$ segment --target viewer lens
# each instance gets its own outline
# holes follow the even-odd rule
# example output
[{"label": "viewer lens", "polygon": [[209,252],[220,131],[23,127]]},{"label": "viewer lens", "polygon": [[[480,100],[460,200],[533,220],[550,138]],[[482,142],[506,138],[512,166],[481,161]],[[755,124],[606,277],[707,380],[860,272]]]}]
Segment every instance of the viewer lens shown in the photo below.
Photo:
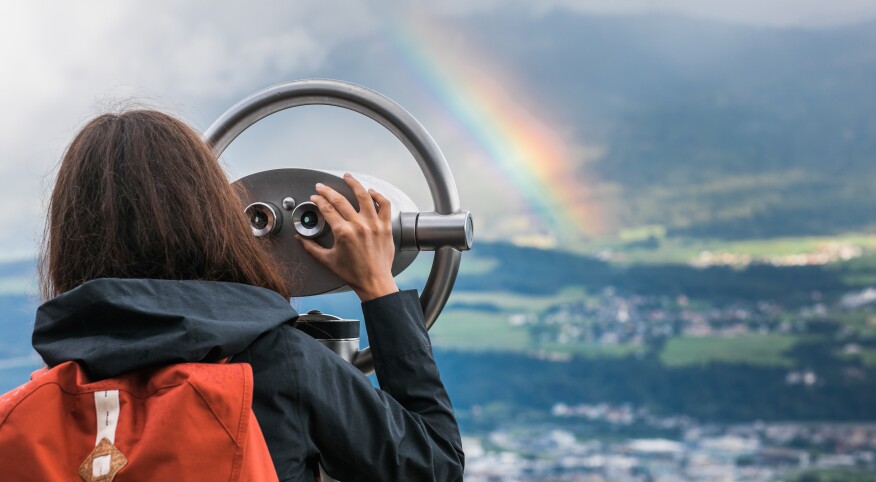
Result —
[{"label": "viewer lens", "polygon": [[263,211],[259,209],[255,209],[252,214],[250,218],[250,222],[253,228],[260,230],[264,229],[268,223],[268,217]]},{"label": "viewer lens", "polygon": [[279,209],[271,203],[261,202],[255,202],[246,207],[244,211],[250,224],[253,235],[259,237],[277,233],[281,227],[282,221]]},{"label": "viewer lens", "polygon": [[320,215],[318,208],[313,202],[303,202],[294,208],[291,215],[296,232],[302,237],[311,239],[319,237],[328,229],[325,223],[325,219]]},{"label": "viewer lens", "polygon": [[319,220],[318,216],[315,212],[311,211],[307,211],[302,214],[301,221],[302,226],[308,229],[315,228],[318,224]]}]

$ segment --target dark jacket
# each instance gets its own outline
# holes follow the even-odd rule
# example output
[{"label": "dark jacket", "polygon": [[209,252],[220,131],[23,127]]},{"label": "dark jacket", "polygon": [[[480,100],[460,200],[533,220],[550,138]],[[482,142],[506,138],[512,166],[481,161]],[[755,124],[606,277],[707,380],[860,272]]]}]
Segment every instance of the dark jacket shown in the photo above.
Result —
[{"label": "dark jacket", "polygon": [[197,281],[97,279],[84,284],[43,304],[38,310],[33,335],[34,347],[50,367],[73,359],[97,379],[112,377],[134,370],[180,362],[215,362],[232,356],[232,362],[246,362],[252,365],[254,380],[253,409],[261,427],[281,481],[312,480],[317,458],[332,476],[346,482],[362,480],[461,480],[464,459],[457,424],[446,392],[437,372],[416,291],[400,292],[361,304],[381,390],[374,389],[367,378],[339,357],[293,326],[298,315],[283,297],[269,290],[235,283]]}]

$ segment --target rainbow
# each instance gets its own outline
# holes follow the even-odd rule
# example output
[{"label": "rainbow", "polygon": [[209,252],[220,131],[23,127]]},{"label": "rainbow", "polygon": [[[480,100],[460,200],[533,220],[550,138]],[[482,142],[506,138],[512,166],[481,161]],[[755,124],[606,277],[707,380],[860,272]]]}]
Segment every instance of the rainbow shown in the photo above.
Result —
[{"label": "rainbow", "polygon": [[500,69],[488,67],[487,56],[477,56],[467,45],[465,49],[447,49],[448,34],[437,30],[432,23],[406,18],[391,31],[391,41],[420,81],[440,102],[462,129],[471,135],[486,157],[512,184],[529,204],[532,222],[559,239],[572,240],[603,233],[602,217],[594,204],[587,199],[587,191],[565,142],[542,116],[523,106],[519,100],[532,96],[521,89],[512,88],[510,76],[500,75]]}]

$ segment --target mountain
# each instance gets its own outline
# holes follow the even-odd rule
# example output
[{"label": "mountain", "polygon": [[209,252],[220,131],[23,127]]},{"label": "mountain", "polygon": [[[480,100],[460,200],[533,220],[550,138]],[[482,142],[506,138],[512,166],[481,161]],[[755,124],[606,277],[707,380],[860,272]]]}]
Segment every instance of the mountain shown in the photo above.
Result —
[{"label": "mountain", "polygon": [[594,204],[622,229],[646,225],[663,225],[671,235],[736,239],[835,233],[876,227],[876,196],[872,195],[876,171],[876,91],[872,87],[876,74],[876,22],[830,29],[773,28],[746,26],[675,16],[589,16],[557,11],[526,22],[513,13],[489,19],[472,19],[460,29],[471,33],[472,44],[483,45],[504,65],[511,66],[530,90],[520,102],[555,114],[577,144],[601,146],[602,156],[579,165],[581,188],[594,192]]},{"label": "mountain", "polygon": [[830,233],[871,226],[876,218],[876,199],[871,192],[876,170],[876,94],[871,86],[876,74],[876,23],[849,28],[818,30],[756,28],[674,17],[622,18],[567,18],[545,18],[565,41],[535,55],[533,48],[520,51],[534,55],[524,62],[535,63],[536,71],[554,73],[550,78],[539,79],[575,106],[573,117],[581,138],[589,135],[588,126],[596,125],[607,150],[592,169],[602,181],[623,186],[621,215],[626,225],[663,224],[675,233],[695,236],[741,238]]}]

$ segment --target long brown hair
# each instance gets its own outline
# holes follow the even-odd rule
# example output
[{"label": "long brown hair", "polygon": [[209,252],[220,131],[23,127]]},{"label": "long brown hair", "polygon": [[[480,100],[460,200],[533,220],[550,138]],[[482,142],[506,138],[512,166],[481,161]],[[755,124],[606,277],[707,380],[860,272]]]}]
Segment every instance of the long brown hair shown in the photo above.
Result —
[{"label": "long brown hair", "polygon": [[289,290],[281,275],[251,234],[238,198],[209,147],[193,129],[174,117],[154,110],[134,110],[118,114],[103,114],[90,121],[76,136],[65,152],[50,200],[46,229],[40,260],[40,287],[43,298],[48,299],[95,278],[144,278],[230,281],[265,287],[289,297]]}]

